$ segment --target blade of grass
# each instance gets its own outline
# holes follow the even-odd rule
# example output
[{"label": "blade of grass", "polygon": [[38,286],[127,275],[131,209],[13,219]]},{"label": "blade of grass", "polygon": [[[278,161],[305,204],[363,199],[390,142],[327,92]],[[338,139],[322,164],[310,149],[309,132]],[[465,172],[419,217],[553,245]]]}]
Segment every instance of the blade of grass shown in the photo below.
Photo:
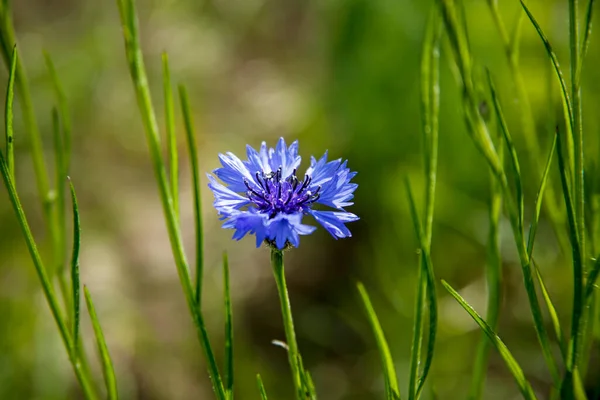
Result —
[{"label": "blade of grass", "polygon": [[581,74],[583,62],[587,54],[588,49],[591,36],[592,28],[592,21],[594,0],[589,0],[587,8],[585,21],[584,36],[581,49],[580,56],[578,62],[578,68],[576,72],[576,82],[580,85],[581,78]]},{"label": "blade of grass", "polygon": [[524,1],[520,0],[522,7],[541,39],[552,64],[557,78],[559,82],[561,90],[563,105],[565,108],[567,114],[568,128],[572,131],[574,122],[573,111],[569,94],[558,59],[548,39],[535,18],[529,10]]},{"label": "blade of grass", "polygon": [[183,115],[188,149],[189,153],[192,172],[194,204],[194,214],[196,247],[196,285],[195,290],[197,306],[200,310],[202,301],[203,265],[203,239],[202,222],[201,199],[201,184],[199,171],[197,147],[192,116],[190,110],[189,99],[185,87],[180,84],[179,91],[180,101]]},{"label": "blade of grass", "polygon": [[72,202],[73,218],[73,244],[71,262],[72,295],[73,297],[73,339],[74,351],[78,351],[79,341],[80,305],[80,286],[79,263],[79,255],[81,240],[81,236],[80,219],[77,199],[74,187],[71,181],[69,181]]},{"label": "blade of grass", "polygon": [[524,215],[524,199],[520,169],[517,154],[510,134],[492,81],[488,73],[488,81],[495,112],[510,155],[511,165],[513,170],[515,183],[517,200],[516,205],[511,201],[510,192],[505,178],[501,181],[506,201],[514,237],[516,242],[523,273],[525,287],[528,297],[536,331],[546,363],[549,369],[554,382],[557,387],[560,383],[560,379],[558,370],[558,366],[552,352],[549,336],[545,327],[541,310],[534,283],[532,271],[531,260],[527,251],[527,244],[525,244],[523,223]]},{"label": "blade of grass", "polygon": [[171,78],[169,65],[169,61],[167,53],[162,53],[163,75],[163,87],[164,97],[165,119],[168,153],[171,190],[173,205],[176,214],[179,218],[179,190],[178,177],[179,173],[178,166],[178,156],[177,139],[175,129],[174,106],[172,91]]},{"label": "blade of grass", "polygon": [[518,363],[514,358],[509,350],[506,346],[493,330],[481,317],[446,281],[442,280],[442,284],[446,289],[474,320],[487,336],[502,358],[507,366],[511,374],[515,380],[524,398],[529,400],[536,399],[536,397],[531,386],[527,380],[521,368]]},{"label": "blade of grass", "polygon": [[576,394],[573,376],[577,376],[576,360],[579,347],[579,335],[580,321],[583,310],[584,295],[583,280],[583,274],[581,248],[579,244],[579,233],[576,227],[576,216],[568,182],[568,178],[563,155],[564,147],[563,149],[561,136],[557,129],[557,138],[559,170],[569,225],[569,231],[572,248],[573,258],[574,280],[574,297],[572,317],[572,331],[568,346],[567,368],[561,387],[561,397],[567,399],[572,398]]},{"label": "blade of grass", "polygon": [[15,180],[14,167],[14,145],[13,122],[13,112],[12,110],[14,94],[14,85],[18,55],[16,46],[14,46],[11,64],[9,74],[9,78],[7,87],[5,107],[5,124],[6,146],[6,157],[8,170],[13,181]]},{"label": "blade of grass", "polygon": [[209,375],[215,392],[220,400],[226,400],[224,388],[207,332],[201,310],[198,308],[194,290],[190,278],[188,264],[185,256],[181,234],[172,201],[172,197],[163,160],[161,155],[159,134],[144,65],[140,44],[134,0],[117,0],[122,25],[127,59],[146,135],[147,142],[150,150],[153,167],[158,187],[172,250],[178,274],[190,313],[196,326],[199,340],[205,354],[208,363]]},{"label": "blade of grass", "polygon": [[[405,184],[411,215],[415,231],[421,250],[420,276],[419,281],[426,280],[422,284],[426,289],[429,314],[428,349],[425,364],[430,366],[433,358],[437,328],[437,298],[435,288],[435,280],[432,263],[429,252],[429,247],[426,243],[409,181],[406,179]],[[420,348],[419,341],[422,341],[423,329],[421,321],[424,303],[423,297],[417,299],[415,319],[415,323],[413,327],[413,341],[411,359],[411,376],[415,376],[418,365],[419,353],[413,350]],[[415,394],[415,399],[419,395],[425,379],[421,379],[418,385]],[[422,376],[426,377],[425,369]],[[409,397],[411,392],[409,388]]]},{"label": "blade of grass", "polygon": [[524,207],[524,199],[520,167],[516,150],[499,102],[495,87],[490,74],[488,70],[487,75],[492,101],[498,122],[508,150],[510,158],[510,164],[513,170],[513,175],[517,201],[518,221],[518,228],[523,235]]},{"label": "blade of grass", "polygon": [[600,255],[598,255],[595,262],[588,275],[586,284],[585,293],[585,297],[587,303],[591,300],[592,294],[596,285],[596,281],[600,272]]},{"label": "blade of grass", "polygon": [[[429,252],[431,245],[437,174],[439,115],[439,62],[442,25],[435,5],[431,11],[427,27],[422,51],[421,66],[421,108],[426,188],[425,193],[424,224],[424,244]],[[409,384],[409,397],[419,398],[427,378],[433,359],[434,344],[435,332],[431,335],[422,371],[417,382],[417,367],[421,357],[423,318],[416,318],[415,323],[421,325],[415,332],[421,336],[418,340],[413,339],[413,346],[411,360],[411,374]],[[435,291],[435,287],[427,287],[428,281],[421,272],[427,266],[419,265],[416,308],[423,307],[425,299],[424,295],[426,291]],[[435,314],[430,314],[429,326],[436,326]],[[420,264],[426,262],[424,257],[420,257]],[[420,313],[415,313],[416,317],[420,317]]]},{"label": "blade of grass", "polygon": [[400,393],[397,381],[396,373],[392,357],[383,331],[378,318],[373,307],[367,292],[363,284],[358,281],[357,287],[360,297],[366,312],[367,317],[374,334],[381,359],[386,389],[386,399],[400,399]]},{"label": "blade of grass", "polygon": [[65,158],[64,161],[64,169],[65,173],[68,173],[70,166],[70,157],[72,153],[72,128],[70,114],[66,96],[52,60],[49,54],[44,51],[44,57],[48,71],[52,80],[61,120],[63,129],[62,132]]},{"label": "blade of grass", "polygon": [[116,383],[116,379],[112,362],[98,318],[88,288],[84,284],[84,295],[88,311],[92,324],[96,339],[98,351],[102,362],[104,380],[107,391],[107,396],[109,400],[114,400],[118,399],[118,395]]},{"label": "blade of grass", "polygon": [[267,400],[267,396],[261,377],[258,373],[256,377],[257,383],[261,397],[262,400]]},{"label": "blade of grass", "polygon": [[532,257],[537,229],[541,212],[541,209],[547,182],[557,142],[556,136],[554,136],[549,155],[547,159],[539,189],[538,190],[535,202],[535,208],[534,217],[529,231],[527,247],[527,252],[530,259]]},{"label": "blade of grass", "polygon": [[80,362],[76,353],[72,351],[73,347],[73,340],[60,308],[59,302],[54,292],[53,286],[48,275],[34,239],[25,214],[15,187],[7,167],[4,157],[0,151],[0,171],[12,205],[26,242],[27,247],[31,257],[43,290],[44,295],[49,306],[53,317],[59,329],[60,336],[67,351],[68,355],[76,376],[86,399],[94,400],[98,398],[93,389],[92,383],[89,376],[82,370]]},{"label": "blade of grass", "polygon": [[223,268],[224,290],[225,318],[225,389],[230,400],[233,399],[234,379],[233,354],[233,329],[232,310],[230,290],[230,286],[229,269],[227,253],[223,252]]},{"label": "blade of grass", "polygon": [[565,338],[559,321],[558,314],[554,305],[550,297],[541,272],[534,259],[532,257],[532,262],[541,291],[548,310],[549,315],[556,335],[563,360],[566,360],[567,354],[567,346]]},{"label": "blade of grass", "polygon": [[[500,183],[492,173],[490,173],[490,193],[489,224],[487,250],[486,275],[487,293],[487,302],[486,319],[488,323],[493,330],[497,329],[502,298],[502,270],[500,230],[500,219],[502,214],[503,198],[502,188]],[[489,356],[491,348],[491,343],[483,333],[479,342],[473,368],[473,372],[468,399],[475,400],[482,398]],[[503,162],[504,158],[503,146],[497,146],[499,159]],[[498,143],[503,140],[499,131],[495,142]]]}]

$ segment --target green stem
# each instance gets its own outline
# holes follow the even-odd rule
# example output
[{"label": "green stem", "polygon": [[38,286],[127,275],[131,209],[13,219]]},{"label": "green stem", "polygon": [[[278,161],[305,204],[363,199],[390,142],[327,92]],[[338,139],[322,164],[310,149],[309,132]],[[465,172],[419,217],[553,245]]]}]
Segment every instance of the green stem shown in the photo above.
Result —
[{"label": "green stem", "polygon": [[276,283],[281,305],[282,315],[288,349],[288,355],[290,367],[292,372],[295,391],[298,399],[304,398],[303,394],[302,385],[300,363],[300,358],[296,338],[292,316],[291,307],[286,284],[283,260],[283,254],[281,250],[271,249],[271,263]]},{"label": "green stem", "polygon": [[579,243],[580,262],[574,262],[574,295],[572,321],[571,329],[572,333],[571,345],[569,351],[569,357],[567,363],[567,369],[571,372],[576,368],[578,359],[585,317],[583,310],[583,284],[584,266],[586,258],[585,245],[584,193],[584,165],[583,142],[581,96],[581,92],[577,76],[580,59],[579,30],[578,0],[570,0],[569,3],[571,74],[571,95],[573,106],[573,132],[575,159],[574,205],[576,221],[575,222]]},{"label": "green stem", "polygon": [[86,399],[95,400],[98,398],[93,388],[92,383],[83,366],[78,354],[75,349],[73,339],[70,334],[69,329],[61,312],[59,302],[55,294],[51,281],[48,276],[44,265],[39,253],[17,193],[3,156],[0,152],[0,167],[3,179],[20,226],[26,241],[27,246],[42,286],[43,291],[59,330],[64,345],[67,351],[69,358]]}]

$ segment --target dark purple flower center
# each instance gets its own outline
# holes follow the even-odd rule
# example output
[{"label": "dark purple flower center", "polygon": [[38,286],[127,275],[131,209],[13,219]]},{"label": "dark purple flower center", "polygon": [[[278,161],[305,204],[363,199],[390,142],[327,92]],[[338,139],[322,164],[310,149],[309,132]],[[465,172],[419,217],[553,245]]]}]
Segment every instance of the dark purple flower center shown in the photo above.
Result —
[{"label": "dark purple flower center", "polygon": [[246,193],[250,201],[255,204],[259,211],[269,213],[271,219],[278,213],[290,214],[304,211],[309,205],[319,199],[321,186],[317,187],[316,191],[312,192],[309,188],[312,178],[307,174],[302,182],[297,179],[295,168],[291,175],[285,179],[282,179],[281,172],[281,167],[275,172],[266,173],[262,172],[256,172],[256,181],[259,187],[252,185],[245,178],[244,182],[248,190]]}]

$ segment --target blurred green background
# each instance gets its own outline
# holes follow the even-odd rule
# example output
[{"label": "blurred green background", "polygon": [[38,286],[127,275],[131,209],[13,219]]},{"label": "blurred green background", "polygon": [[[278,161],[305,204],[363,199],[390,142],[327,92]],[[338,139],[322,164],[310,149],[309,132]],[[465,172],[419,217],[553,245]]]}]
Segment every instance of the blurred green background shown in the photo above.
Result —
[{"label": "blurred green background", "polygon": [[[156,108],[162,105],[160,54],[169,52],[174,82],[187,84],[191,95],[203,174],[218,166],[218,152],[245,154],[245,145],[274,144],[279,136],[299,141],[305,167],[311,155],[319,156],[328,148],[330,156],[347,158],[359,184],[352,210],[362,219],[350,225],[354,237],[336,242],[323,230],[302,239],[302,247],[287,254],[286,268],[300,349],[322,399],[376,399],[385,396],[378,353],[355,289],[357,279],[366,282],[394,355],[401,388],[406,389],[418,262],[417,249],[402,182],[408,174],[420,196],[423,176],[419,106],[419,68],[422,38],[432,1],[400,0],[207,0],[203,1],[137,0],[143,45]],[[116,5],[111,1],[73,0],[14,0],[15,25],[50,163],[52,156],[51,127],[52,85],[43,63],[42,49],[51,53],[68,97],[74,132],[71,177],[79,192],[83,234],[81,278],[92,293],[115,365],[122,399],[211,399],[212,395],[205,366],[174,267],[141,122],[127,68]],[[230,256],[235,332],[236,397],[240,399],[258,399],[254,374],[261,373],[271,399],[292,399],[292,389],[285,351],[270,342],[285,339],[267,249],[256,249],[252,239],[233,242],[230,231],[221,230],[209,190],[203,185],[206,268],[204,308],[214,348],[222,359],[223,337],[221,255],[226,249]],[[480,313],[486,311],[485,268],[489,182],[488,168],[465,132],[457,83],[449,66],[448,51],[442,53],[439,172],[432,251],[436,276],[451,282]],[[75,399],[81,396],[3,188],[0,212],[0,399]],[[502,220],[503,300],[499,331],[541,397],[546,399],[551,382],[535,334],[509,223]],[[530,215],[538,184],[518,121],[520,110],[501,42],[485,0],[464,0],[471,43],[478,68],[488,67],[494,75],[522,162],[526,194],[526,213]],[[436,353],[425,398],[433,388],[441,400],[466,397],[479,330],[469,317],[440,287],[440,318]],[[541,154],[547,154],[557,114],[557,91],[542,44],[526,20],[521,47],[521,68],[534,113]],[[535,253],[562,321],[568,326],[571,303],[571,267],[543,216]],[[598,159],[600,94],[599,41],[594,32],[583,78],[584,117],[589,166]],[[36,237],[48,251],[26,136],[18,113],[15,119],[17,183]],[[552,41],[568,75],[568,17],[566,0],[533,0],[528,3]],[[188,250],[193,248],[191,180],[180,113],[176,114],[180,139],[182,222]],[[484,399],[517,399],[518,391],[500,358],[492,350]],[[511,30],[521,9],[518,1],[500,1],[501,14]],[[600,380],[599,351],[595,345],[587,384]],[[91,355],[95,351],[89,318],[83,316],[85,344]],[[555,167],[551,180],[559,183]]]}]

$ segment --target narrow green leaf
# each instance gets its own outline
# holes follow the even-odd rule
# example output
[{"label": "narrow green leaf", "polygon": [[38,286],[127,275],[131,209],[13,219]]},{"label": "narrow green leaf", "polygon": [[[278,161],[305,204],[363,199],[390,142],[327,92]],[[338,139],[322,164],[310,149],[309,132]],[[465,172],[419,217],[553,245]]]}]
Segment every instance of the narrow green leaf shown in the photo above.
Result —
[{"label": "narrow green leaf", "polygon": [[373,307],[367,292],[363,284],[358,281],[357,287],[370,324],[374,334],[381,358],[383,369],[384,378],[386,386],[386,398],[391,399],[400,398],[400,393],[397,381],[396,373],[392,357],[383,331],[378,318]]},{"label": "narrow green leaf", "polygon": [[73,242],[71,262],[72,295],[73,297],[73,344],[76,350],[78,346],[79,336],[80,310],[80,286],[79,263],[79,256],[81,240],[81,236],[80,219],[77,199],[74,187],[71,181],[69,180],[72,203],[73,217]]},{"label": "narrow green leaf", "polygon": [[84,295],[88,311],[92,324],[96,339],[98,351],[102,362],[103,372],[108,400],[116,400],[118,396],[116,381],[113,365],[97,315],[88,289],[84,284]]},{"label": "narrow green leaf", "polygon": [[540,216],[543,198],[545,191],[548,178],[551,167],[552,161],[556,147],[557,139],[556,141],[556,135],[553,140],[541,181],[540,186],[538,190],[535,202],[535,211],[533,220],[530,227],[527,246],[527,250],[529,258],[532,257],[536,234]]},{"label": "narrow green leaf", "polygon": [[72,144],[72,128],[70,114],[66,96],[52,60],[48,52],[43,52],[47,68],[53,83],[55,93],[58,105],[63,131],[62,130],[63,152],[65,156],[64,160],[64,166],[63,166],[65,173],[68,173],[70,165],[70,160]]},{"label": "narrow green leaf", "polygon": [[[497,329],[502,299],[502,269],[500,227],[500,219],[502,214],[503,198],[503,188],[497,177],[490,173],[490,192],[489,223],[486,266],[485,272],[487,291],[487,301],[486,320],[493,330]],[[482,398],[488,366],[488,361],[491,348],[491,344],[483,332],[479,342],[472,370],[472,378],[468,399],[477,400]],[[503,146],[497,146],[499,159],[503,162],[504,158]],[[495,143],[502,142],[502,135],[498,130]]]},{"label": "narrow green leaf", "polygon": [[511,374],[515,380],[524,398],[530,400],[537,399],[531,386],[524,375],[523,371],[506,346],[493,330],[481,317],[446,281],[442,280],[442,284],[446,289],[469,314],[479,326],[487,336],[502,358],[507,366]]},{"label": "narrow green leaf", "polygon": [[257,383],[261,397],[262,400],[267,400],[267,396],[261,377],[258,373],[256,377]]},{"label": "narrow green leaf", "polygon": [[592,21],[594,0],[589,0],[588,3],[585,22],[584,35],[580,57],[578,63],[578,68],[576,73],[577,77],[576,80],[578,87],[581,79],[581,74],[583,62],[587,54],[588,49],[591,36],[592,26]]},{"label": "narrow green leaf", "polygon": [[14,86],[18,54],[16,45],[14,45],[13,52],[6,95],[5,110],[5,124],[6,146],[6,151],[7,167],[13,181],[15,180],[14,167],[14,146],[13,123],[13,110]]},{"label": "narrow green leaf", "polygon": [[588,275],[587,280],[585,291],[585,296],[586,302],[589,302],[592,296],[597,279],[600,272],[600,254],[596,259],[596,260],[593,266],[590,270]]},{"label": "narrow green leaf", "polygon": [[554,68],[555,73],[560,85],[563,104],[566,110],[568,118],[568,124],[571,131],[572,131],[574,122],[573,111],[569,94],[557,57],[549,41],[538,23],[527,7],[524,1],[520,0],[522,6],[528,17],[536,30],[542,41],[546,50],[548,57],[549,57]]},{"label": "narrow green leaf", "polygon": [[53,238],[54,242],[54,255],[58,273],[59,273],[59,279],[66,264],[66,243],[67,239],[66,214],[65,184],[67,176],[65,157],[66,158],[63,135],[61,135],[60,128],[61,123],[58,109],[53,108],[52,111],[54,157],[55,165],[55,197],[53,221],[56,232]]},{"label": "narrow green leaf", "polygon": [[581,397],[578,393],[578,376],[576,363],[580,345],[582,340],[580,332],[582,315],[584,308],[584,300],[585,291],[583,284],[583,269],[580,240],[576,224],[576,216],[568,182],[568,178],[563,155],[564,147],[563,149],[561,136],[557,128],[557,138],[559,169],[569,225],[569,234],[573,255],[574,289],[573,297],[574,295],[571,330],[571,337],[569,341],[568,348],[567,370],[561,388],[561,397],[566,398]]},{"label": "narrow green leaf", "polygon": [[234,379],[233,348],[233,327],[232,310],[230,290],[230,286],[229,269],[227,253],[223,252],[223,269],[225,312],[225,378],[224,376],[225,389],[229,395],[229,399],[233,399]]},{"label": "narrow green leaf", "polygon": [[202,295],[203,271],[204,271],[203,262],[203,239],[202,222],[201,199],[201,185],[199,171],[197,146],[196,141],[192,116],[190,109],[189,100],[185,86],[179,85],[179,93],[186,133],[187,145],[189,152],[193,183],[194,209],[195,234],[196,240],[196,285],[195,290],[197,307],[201,309]]},{"label": "narrow green leaf", "polygon": [[179,190],[178,177],[179,173],[178,166],[178,156],[177,139],[175,129],[174,106],[168,55],[164,53],[162,54],[163,74],[163,86],[164,96],[165,118],[169,164],[171,191],[174,209],[177,216],[179,217]]},{"label": "narrow green leaf", "polygon": [[566,360],[567,354],[567,346],[563,332],[559,320],[557,312],[553,303],[550,297],[546,286],[540,271],[534,259],[532,257],[532,262],[541,291],[548,310],[549,315],[556,335],[563,360]]},{"label": "narrow green leaf", "polygon": [[172,196],[164,162],[161,151],[159,130],[153,106],[141,49],[134,0],[116,0],[120,15],[126,54],[131,76],[141,115],[155,175],[158,185],[159,193],[172,251],[181,285],[185,296],[187,305],[197,330],[198,338],[204,352],[208,365],[209,375],[215,392],[219,400],[226,400],[225,392],[219,371],[204,322],[204,318],[196,300],[197,291],[195,292],[190,277],[188,264],[185,254],[182,237],[176,212],[173,206]]},{"label": "narrow green leaf", "polygon": [[513,170],[517,201],[519,229],[523,230],[524,210],[524,199],[520,167],[516,150],[502,111],[490,73],[487,71],[488,84],[490,89],[492,100],[498,121],[510,155],[511,165]]},{"label": "narrow green leaf", "polygon": [[[409,390],[409,399],[413,392],[414,398],[418,398],[423,387],[429,369],[433,360],[437,330],[437,297],[435,287],[435,280],[433,268],[429,252],[429,246],[425,241],[424,235],[409,181],[406,178],[405,185],[411,214],[415,231],[421,250],[420,270],[419,275],[419,285],[423,285],[426,290],[429,315],[428,347],[424,368],[415,391]],[[416,306],[415,321],[413,328],[413,338],[411,356],[411,367],[410,376],[415,378],[420,359],[420,343],[423,339],[423,327],[421,321],[425,300],[424,296],[418,294]],[[413,386],[413,378],[408,384]]]}]

